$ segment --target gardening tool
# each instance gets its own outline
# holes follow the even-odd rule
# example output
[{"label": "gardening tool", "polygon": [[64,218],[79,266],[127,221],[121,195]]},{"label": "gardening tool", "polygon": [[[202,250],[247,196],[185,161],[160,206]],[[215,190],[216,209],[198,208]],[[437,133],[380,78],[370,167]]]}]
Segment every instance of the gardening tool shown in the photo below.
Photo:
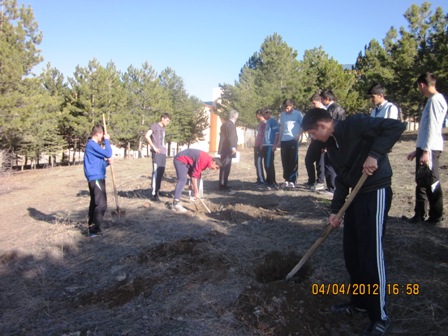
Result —
[{"label": "gardening tool", "polygon": [[212,213],[211,212],[210,210],[202,199],[203,198],[199,198],[200,201],[204,207],[207,211],[208,213]]},{"label": "gardening tool", "polygon": [[[112,217],[124,218],[126,214],[126,210],[122,209],[119,207],[118,196],[116,185],[114,172],[112,163],[109,164],[112,178],[116,207],[116,211],[112,211]],[[107,130],[105,116],[103,113],[103,119],[104,133],[107,134]]]},{"label": "gardening tool", "polygon": [[[327,228],[301,259],[297,265],[288,273],[285,279],[287,281],[289,280],[296,274],[315,251],[334,229],[334,227],[330,224],[328,224]],[[336,218],[341,219],[349,206],[361,188],[368,176],[368,173],[363,173],[356,185],[345,202],[342,207],[336,215]]]}]

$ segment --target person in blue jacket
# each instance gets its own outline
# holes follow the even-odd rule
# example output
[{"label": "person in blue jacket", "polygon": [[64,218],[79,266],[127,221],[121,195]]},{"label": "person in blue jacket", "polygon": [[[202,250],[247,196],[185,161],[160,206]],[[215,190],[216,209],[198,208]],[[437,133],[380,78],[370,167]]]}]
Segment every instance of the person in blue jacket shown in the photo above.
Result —
[{"label": "person in blue jacket", "polygon": [[[106,167],[111,163],[112,149],[110,143],[110,138],[109,134],[105,134],[103,126],[98,124],[92,128],[91,135],[85,147],[84,162],[84,173],[88,183],[90,195],[90,203],[88,217],[88,236],[95,236],[100,234],[104,215],[107,209],[107,200],[105,179],[106,173]],[[104,140],[104,149],[99,143]]]}]

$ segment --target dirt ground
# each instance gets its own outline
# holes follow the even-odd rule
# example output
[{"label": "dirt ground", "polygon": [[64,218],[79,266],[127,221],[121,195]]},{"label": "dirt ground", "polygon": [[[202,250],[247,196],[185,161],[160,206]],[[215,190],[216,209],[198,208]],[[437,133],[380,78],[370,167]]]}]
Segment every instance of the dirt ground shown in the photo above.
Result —
[{"label": "dirt ground", "polygon": [[[107,182],[109,206],[102,237],[86,238],[86,218],[89,196],[81,165],[4,174],[0,178],[0,335],[7,335],[230,335],[305,335],[359,335],[369,323],[366,317],[342,318],[333,316],[329,310],[330,305],[347,299],[345,295],[314,294],[315,285],[348,284],[342,251],[342,229],[335,230],[311,257],[293,281],[285,282],[284,278],[325,229],[330,198],[301,188],[268,190],[255,185],[252,149],[242,152],[240,163],[232,165],[231,182],[234,193],[219,192],[216,172],[204,173],[204,200],[213,213],[208,214],[201,204],[190,203],[185,189],[183,204],[191,211],[181,215],[169,209],[170,197],[162,197],[162,204],[149,202],[151,159],[117,160],[114,166],[119,196],[119,205],[126,210],[126,219],[113,219],[110,212],[116,209],[109,169]],[[413,165],[406,160],[406,154],[414,148],[415,134],[407,133],[390,154],[395,174],[393,180],[394,198],[385,240],[385,252],[389,284],[419,284],[418,291],[411,294],[401,292],[388,296],[388,310],[393,322],[390,335],[445,335],[448,327],[448,229],[407,224],[400,219],[402,215],[412,215],[414,200]],[[170,158],[162,190],[172,192],[176,175]],[[448,198],[448,156],[445,151],[440,162],[444,193]],[[300,183],[307,181],[303,161],[307,144],[300,146]],[[279,153],[276,155],[277,181],[282,182]]]}]

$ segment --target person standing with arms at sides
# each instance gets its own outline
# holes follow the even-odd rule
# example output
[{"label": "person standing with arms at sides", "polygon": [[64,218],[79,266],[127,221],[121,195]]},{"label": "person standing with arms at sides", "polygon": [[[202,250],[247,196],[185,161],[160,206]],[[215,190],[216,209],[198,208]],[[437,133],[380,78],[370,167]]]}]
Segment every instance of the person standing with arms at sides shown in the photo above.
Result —
[{"label": "person standing with arms at sides", "polygon": [[326,89],[322,91],[320,95],[322,99],[322,103],[325,107],[330,113],[333,119],[338,120],[344,120],[346,117],[346,113],[344,109],[337,103],[335,102],[336,98],[331,89]]},{"label": "person standing with arms at sides", "polygon": [[384,87],[380,84],[376,84],[369,89],[368,93],[371,101],[374,106],[371,112],[371,117],[389,118],[394,119],[399,119],[399,113],[398,109],[394,104],[390,102],[385,99],[386,91]]},{"label": "person standing with arms at sides", "polygon": [[[321,93],[322,102],[326,109],[327,109],[334,120],[345,120],[346,116],[346,112],[339,104],[335,102],[336,98],[331,89],[324,89]],[[327,189],[326,190],[327,193],[334,193],[335,189],[335,184],[336,174],[334,169],[332,163],[327,154],[325,154],[325,177]],[[326,151],[325,147],[323,151]]]},{"label": "person standing with arms at sides", "polygon": [[275,148],[274,144],[278,142],[279,132],[279,128],[278,123],[276,119],[271,117],[272,113],[270,109],[264,109],[264,115],[266,122],[266,126],[264,134],[263,143],[263,157],[265,166],[266,174],[266,182],[269,187],[274,187],[277,185],[276,180],[276,176],[274,162],[274,158]]},{"label": "person standing with arms at sides", "polygon": [[256,112],[256,117],[259,123],[257,130],[257,134],[255,139],[254,148],[254,164],[256,169],[257,179],[256,184],[265,184],[265,177],[263,165],[263,154],[262,156],[263,141],[266,125],[266,121],[264,115],[264,110],[259,108]]},{"label": "person standing with arms at sides", "polygon": [[166,165],[166,155],[167,153],[165,145],[165,129],[169,124],[171,120],[171,116],[167,113],[163,113],[158,123],[154,123],[145,135],[145,139],[146,139],[151,149],[152,157],[153,168],[152,175],[152,200],[156,202],[160,201],[159,197],[161,185],[161,183],[164,173]]},{"label": "person standing with arms at sides", "polygon": [[[104,134],[104,129],[102,125],[98,124],[92,128],[90,140],[86,143],[84,158],[84,173],[88,182],[90,197],[90,201],[88,217],[88,235],[93,237],[101,233],[101,226],[103,223],[103,218],[107,208],[107,199],[105,178],[106,174],[106,167],[111,163],[112,151],[109,134]],[[104,149],[99,143],[104,140]]]},{"label": "person standing with arms at sides", "polygon": [[[292,99],[286,99],[282,105],[283,112],[281,113],[280,120],[279,136],[281,152],[281,156],[283,171],[283,177],[285,181],[284,186],[294,188],[298,175],[298,142],[302,134],[301,129],[301,125],[303,117],[302,113],[299,111],[294,109],[294,105]],[[277,141],[276,147],[278,147],[278,143]]]},{"label": "person standing with arms at sides", "polygon": [[330,208],[329,224],[336,228],[341,225],[342,219],[336,216],[344,204],[350,188],[354,188],[363,173],[369,175],[360,190],[344,214],[343,239],[343,248],[345,265],[350,277],[350,284],[366,288],[375,288],[375,293],[366,291],[360,295],[352,294],[349,302],[334,305],[330,308],[333,313],[351,316],[356,313],[366,312],[370,322],[363,336],[379,336],[386,335],[391,323],[386,310],[387,281],[383,247],[384,234],[392,199],[392,169],[388,158],[388,154],[405,129],[407,125],[397,120],[370,117],[359,114],[349,117],[345,120],[334,120],[328,110],[320,109],[312,109],[305,114],[302,126],[303,130],[308,132],[311,137],[326,144],[327,152],[337,173],[335,190]]},{"label": "person standing with arms at sides", "polygon": [[203,151],[196,149],[189,148],[180,152],[174,157],[173,161],[177,177],[177,181],[174,194],[173,210],[182,213],[189,211],[183,207],[180,203],[181,194],[187,182],[188,176],[191,178],[192,184],[192,190],[195,198],[200,198],[200,194],[198,184],[198,182],[201,178],[202,171],[208,168],[212,170],[217,170],[221,165],[221,160],[218,158],[212,158],[210,155]]},{"label": "person standing with arms at sides", "polygon": [[232,158],[236,156],[238,139],[237,132],[235,124],[238,118],[239,114],[237,110],[232,110],[229,114],[229,119],[221,125],[220,132],[220,140],[219,145],[218,154],[220,154],[222,165],[220,169],[219,178],[219,190],[230,190],[230,187],[227,185],[232,163]]},{"label": "person standing with arms at sides", "polygon": [[[416,150],[408,154],[407,159],[410,160],[416,159],[416,187],[415,192],[416,202],[414,210],[414,216],[410,218],[403,216],[404,219],[412,223],[423,222],[428,214],[429,218],[424,222],[433,225],[442,225],[443,219],[443,196],[439,172],[439,160],[443,147],[443,143],[442,128],[444,119],[447,112],[447,103],[444,97],[436,89],[436,77],[431,73],[427,72],[419,76],[417,80],[418,89],[423,96],[427,98],[426,104],[423,110],[420,122],[416,144]],[[429,203],[429,213],[427,211]]]},{"label": "person standing with arms at sides", "polygon": [[[305,186],[313,191],[317,191],[324,190],[325,170],[325,151],[323,143],[314,139],[311,139],[305,158],[305,165],[307,172],[308,177],[308,181]],[[324,108],[321,97],[317,92],[310,99],[310,101],[312,108]]]}]

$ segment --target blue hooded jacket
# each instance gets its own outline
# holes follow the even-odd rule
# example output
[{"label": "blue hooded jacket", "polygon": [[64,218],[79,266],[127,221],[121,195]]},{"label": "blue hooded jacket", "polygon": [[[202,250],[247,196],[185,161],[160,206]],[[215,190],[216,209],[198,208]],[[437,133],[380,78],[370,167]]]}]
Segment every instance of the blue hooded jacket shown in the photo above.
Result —
[{"label": "blue hooded jacket", "polygon": [[98,143],[91,139],[90,138],[85,148],[84,161],[84,172],[85,176],[88,181],[104,179],[106,174],[106,167],[108,166],[109,162],[104,159],[109,158],[112,156],[112,149],[109,140],[106,139],[104,140],[105,148],[102,148]]}]

